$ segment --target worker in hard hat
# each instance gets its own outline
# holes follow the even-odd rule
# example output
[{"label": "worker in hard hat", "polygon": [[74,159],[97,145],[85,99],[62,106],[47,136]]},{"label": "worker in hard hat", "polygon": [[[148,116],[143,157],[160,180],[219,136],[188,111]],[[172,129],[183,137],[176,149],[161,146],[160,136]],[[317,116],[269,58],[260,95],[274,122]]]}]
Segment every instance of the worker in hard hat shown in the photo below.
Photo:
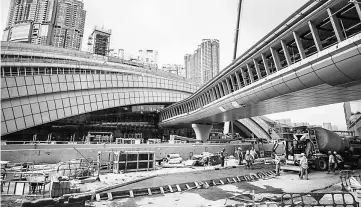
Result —
[{"label": "worker in hard hat", "polygon": [[339,170],[343,168],[344,162],[342,156],[336,153],[338,152],[334,151],[333,153],[335,160],[335,169],[339,169]]},{"label": "worker in hard hat", "polygon": [[304,175],[306,176],[306,180],[308,180],[308,160],[305,154],[306,153],[301,153],[302,158],[300,160],[300,179],[302,180]]},{"label": "worker in hard hat", "polygon": [[248,169],[252,168],[252,157],[249,150],[246,150],[245,158],[246,162],[246,166]]},{"label": "worker in hard hat", "polygon": [[253,162],[254,164],[254,160],[259,157],[258,156],[258,155],[255,149],[254,148],[253,146],[250,152],[251,155],[253,159],[252,163]]},{"label": "worker in hard hat", "polygon": [[272,154],[272,158],[273,158],[276,165],[276,171],[275,169],[276,173],[276,176],[280,176],[280,167],[281,163],[280,165],[281,160],[279,156],[278,156],[274,150],[273,150]]},{"label": "worker in hard hat", "polygon": [[326,174],[329,174],[331,170],[332,171],[335,173],[335,158],[331,151],[328,151],[329,158],[328,165],[329,165],[328,168],[328,173]]},{"label": "worker in hard hat", "polygon": [[241,147],[238,147],[237,154],[239,162],[238,165],[241,165],[243,160],[243,152]]}]

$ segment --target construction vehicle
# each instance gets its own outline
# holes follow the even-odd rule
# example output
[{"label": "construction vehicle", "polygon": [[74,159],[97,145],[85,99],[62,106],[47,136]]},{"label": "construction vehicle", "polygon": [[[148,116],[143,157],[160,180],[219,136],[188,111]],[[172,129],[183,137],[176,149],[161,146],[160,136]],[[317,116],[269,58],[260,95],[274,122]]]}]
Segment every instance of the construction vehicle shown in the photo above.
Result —
[{"label": "construction vehicle", "polygon": [[346,164],[354,168],[361,168],[361,139],[358,137],[341,136],[331,131],[324,129],[320,127],[311,127],[304,126],[300,127],[296,127],[295,130],[296,131],[293,135],[293,139],[286,139],[286,156],[287,164],[291,164],[298,165],[301,158],[301,153],[305,153],[307,158],[309,162],[309,166],[314,169],[324,171],[328,169],[328,151],[335,152],[343,157],[345,166]]}]

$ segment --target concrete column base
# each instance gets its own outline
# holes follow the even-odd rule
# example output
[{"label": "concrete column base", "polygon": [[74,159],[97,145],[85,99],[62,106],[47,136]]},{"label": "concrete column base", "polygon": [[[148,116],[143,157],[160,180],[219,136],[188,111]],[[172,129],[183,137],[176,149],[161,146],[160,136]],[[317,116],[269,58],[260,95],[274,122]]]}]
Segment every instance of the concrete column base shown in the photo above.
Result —
[{"label": "concrete column base", "polygon": [[206,142],[209,138],[210,133],[213,126],[212,125],[202,124],[192,124],[192,128],[194,129],[196,136],[196,140],[197,140],[201,141]]}]

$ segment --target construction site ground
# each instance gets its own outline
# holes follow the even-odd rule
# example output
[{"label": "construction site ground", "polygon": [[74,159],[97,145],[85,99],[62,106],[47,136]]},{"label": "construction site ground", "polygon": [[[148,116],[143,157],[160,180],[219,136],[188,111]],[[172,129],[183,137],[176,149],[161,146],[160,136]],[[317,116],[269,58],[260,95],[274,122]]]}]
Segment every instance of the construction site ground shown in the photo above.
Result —
[{"label": "construction site ground", "polygon": [[[227,205],[232,205],[239,204],[239,202],[231,200],[229,198],[237,195],[254,192],[256,194],[262,197],[280,197],[284,193],[317,192],[341,192],[340,178],[338,174],[328,174],[325,172],[315,172],[310,173],[309,180],[300,180],[297,172],[282,172],[280,176],[265,180],[260,180],[252,182],[243,182],[212,187],[205,189],[195,189],[184,192],[179,192],[150,196],[144,196],[132,198],[118,199],[111,201],[107,201],[93,202],[92,204],[97,207],[102,207],[106,206],[113,207],[118,207],[122,206],[131,207],[143,206],[154,207],[205,207],[210,206],[223,207]],[[235,169],[228,169],[217,171],[207,172],[199,174],[191,173],[183,174],[174,174],[169,179],[173,178],[174,182],[178,180],[184,181],[178,178],[186,178],[184,177],[190,178],[199,176],[199,178],[208,177],[218,178],[222,175],[225,176],[234,173],[233,175],[244,174],[253,170],[245,170],[243,166]],[[150,179],[133,186],[128,186],[127,189],[134,187],[137,188],[143,185],[154,185],[153,182],[160,181],[159,179]],[[357,197],[357,192],[351,192],[359,203],[361,199]]]},{"label": "construction site ground", "polygon": [[[298,192],[326,192],[333,191],[340,192],[341,188],[339,175],[330,174],[314,171],[310,173],[309,180],[300,180],[297,172],[290,172],[281,172],[281,176],[265,180],[261,180],[249,182],[242,182],[211,187],[207,189],[195,189],[184,192],[179,192],[163,194],[159,194],[151,196],[139,196],[134,198],[116,199],[110,201],[104,200],[91,202],[90,204],[97,207],[112,206],[124,206],[128,207],[143,206],[159,206],[184,207],[191,206],[195,207],[202,206],[222,206],[240,203],[227,198],[244,193],[249,193],[253,191],[263,197],[270,197],[275,196],[280,197],[283,193]],[[167,185],[215,179],[228,177],[232,177],[270,170],[274,170],[274,165],[257,164],[252,170],[247,169],[243,166],[237,166],[235,169],[236,161],[229,160],[226,165],[229,167],[223,169],[218,166],[183,168],[165,168],[152,171],[132,172],[120,174],[109,173],[100,175],[100,181],[90,183],[80,184],[81,192],[93,191],[96,189],[123,183],[137,179],[155,175],[155,177],[114,189],[110,191],[128,190],[142,188],[157,187]],[[32,200],[43,197],[7,196],[1,196],[1,206],[21,206],[22,200],[26,198]]]}]

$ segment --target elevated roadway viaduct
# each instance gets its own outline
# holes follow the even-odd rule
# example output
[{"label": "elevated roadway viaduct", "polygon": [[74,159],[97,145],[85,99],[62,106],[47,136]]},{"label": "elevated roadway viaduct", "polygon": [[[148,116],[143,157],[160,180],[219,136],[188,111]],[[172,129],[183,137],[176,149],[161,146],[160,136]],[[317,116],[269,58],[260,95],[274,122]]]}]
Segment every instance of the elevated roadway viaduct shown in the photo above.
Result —
[{"label": "elevated roadway viaduct", "polygon": [[354,100],[361,99],[361,20],[361,12],[360,3],[341,0],[324,0],[322,1],[310,1],[298,10],[228,66],[224,70],[186,99],[172,105],[161,111],[161,121],[160,125],[165,126],[180,125],[190,123],[200,131],[209,132],[209,125],[216,123],[280,112],[306,108]]}]

